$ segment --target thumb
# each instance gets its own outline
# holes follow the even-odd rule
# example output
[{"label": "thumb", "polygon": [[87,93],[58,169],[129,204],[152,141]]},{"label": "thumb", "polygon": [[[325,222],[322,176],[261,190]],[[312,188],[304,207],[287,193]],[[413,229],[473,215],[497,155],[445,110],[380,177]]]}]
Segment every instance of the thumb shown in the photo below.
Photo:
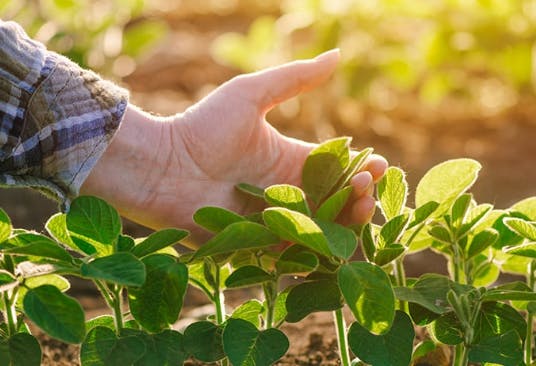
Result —
[{"label": "thumb", "polygon": [[320,55],[313,59],[296,61],[257,72],[244,75],[240,78],[245,92],[248,93],[248,97],[257,105],[262,112],[266,112],[278,104],[301,93],[314,88],[327,80],[335,69],[340,57],[340,53],[339,49],[334,49]]}]

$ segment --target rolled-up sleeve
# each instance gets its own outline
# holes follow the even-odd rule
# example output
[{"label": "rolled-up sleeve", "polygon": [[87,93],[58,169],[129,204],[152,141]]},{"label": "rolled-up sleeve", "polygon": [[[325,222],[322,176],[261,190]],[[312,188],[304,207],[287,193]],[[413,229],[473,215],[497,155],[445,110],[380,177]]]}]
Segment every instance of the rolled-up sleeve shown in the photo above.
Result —
[{"label": "rolled-up sleeve", "polygon": [[80,187],[109,144],[121,121],[127,105],[128,93],[123,89],[101,78],[97,74],[81,68],[66,58],[46,49],[44,45],[30,39],[18,24],[11,22],[0,21],[0,185],[14,187],[29,187],[39,190],[64,204],[79,194]]}]

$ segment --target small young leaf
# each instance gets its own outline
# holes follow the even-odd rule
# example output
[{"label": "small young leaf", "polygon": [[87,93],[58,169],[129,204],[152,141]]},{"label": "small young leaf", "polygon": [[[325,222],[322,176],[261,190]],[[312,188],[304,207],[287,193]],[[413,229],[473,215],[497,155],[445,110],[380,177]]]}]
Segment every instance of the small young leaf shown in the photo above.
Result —
[{"label": "small young leaf", "polygon": [[31,320],[44,331],[51,336],[68,343],[80,343],[83,339],[85,335],[85,328],[84,313],[82,308],[76,300],[64,294],[58,289],[51,285],[44,285],[27,291],[23,301],[24,312],[28,317]]},{"label": "small young leaf", "polygon": [[519,245],[517,245],[503,248],[503,251],[506,253],[524,257],[532,258],[536,258],[536,242],[529,242]]},{"label": "small young leaf", "polygon": [[424,340],[419,343],[415,348],[413,352],[412,359],[415,363],[419,364],[419,359],[425,357],[433,352],[438,349],[438,346],[431,340]]},{"label": "small young leaf", "polygon": [[117,241],[116,247],[116,251],[119,252],[130,252],[134,247],[136,244],[135,239],[127,235],[124,235],[120,234]]},{"label": "small young leaf", "polygon": [[353,189],[350,185],[336,192],[324,201],[317,210],[315,217],[322,220],[329,221],[334,221],[347,203]]},{"label": "small young leaf", "polygon": [[415,335],[412,322],[409,317],[401,311],[397,311],[390,331],[381,335],[370,334],[368,330],[356,322],[351,325],[348,335],[348,342],[351,350],[360,359],[368,364],[375,365],[406,366],[410,363],[412,354],[413,342]]},{"label": "small young leaf", "polygon": [[145,267],[143,263],[132,254],[125,252],[120,252],[107,256],[98,258],[86,264],[86,263],[81,266],[81,275],[88,278],[98,280],[102,280],[124,286],[140,286],[144,284],[146,278]]},{"label": "small young leaf", "polygon": [[481,167],[480,163],[474,160],[468,159],[456,159],[443,162],[430,169],[424,176],[418,184],[416,191],[415,200],[417,207],[421,206],[427,202],[435,201],[441,204],[432,216],[438,217],[446,212],[457,197],[471,187],[476,180]]},{"label": "small young leaf", "polygon": [[240,183],[235,186],[236,189],[242,192],[257,198],[264,200],[264,189],[261,188],[247,183]]},{"label": "small young leaf", "polygon": [[230,318],[238,319],[242,319],[247,321],[251,323],[256,327],[260,327],[260,316],[264,309],[263,304],[255,299],[247,301],[235,309],[232,314]]},{"label": "small young leaf", "polygon": [[408,230],[422,223],[431,216],[434,211],[439,207],[439,203],[434,201],[430,201],[417,208],[413,212],[413,218],[408,225]]},{"label": "small young leaf", "polygon": [[491,217],[496,217],[496,220],[491,225],[493,229],[497,230],[500,236],[499,240],[494,244],[493,248],[497,249],[501,249],[505,247],[510,246],[521,244],[525,238],[519,235],[514,231],[512,231],[509,227],[504,224],[504,219],[511,217],[524,219],[527,218],[516,212],[511,212],[507,213],[501,212],[500,216],[496,214]]},{"label": "small young leaf", "polygon": [[71,263],[70,262],[74,259],[68,252],[53,241],[45,236],[38,234],[23,233],[13,237],[8,241],[11,243],[17,242],[24,245],[17,246],[3,250],[4,253],[8,254],[26,256],[35,256],[35,257],[52,259]]},{"label": "small young leaf", "polygon": [[353,231],[341,225],[332,222],[315,219],[315,223],[321,228],[328,242],[329,250],[335,256],[347,260],[353,255],[357,248],[357,237]]},{"label": "small young leaf", "polygon": [[300,188],[286,184],[280,184],[278,185],[273,185],[265,189],[264,196],[267,203],[273,206],[283,207],[295,211],[299,212],[310,217],[311,213],[306,201],[304,192]]},{"label": "small young leaf", "polygon": [[17,286],[19,283],[14,275],[13,275],[9,272],[4,270],[0,270],[0,293],[6,291],[7,291]]},{"label": "small young leaf", "polygon": [[482,231],[473,237],[467,249],[467,257],[468,259],[473,257],[480,253],[493,244],[498,240],[499,236],[498,232],[495,230],[490,228]]},{"label": "small young leaf", "polygon": [[113,245],[117,239],[121,231],[121,220],[117,211],[111,206],[103,200],[95,197],[87,196],[80,196],[72,201],[69,212],[66,217],[66,225],[72,239],[79,247],[85,245],[78,242],[81,242],[94,246],[99,255],[107,255],[112,253]]},{"label": "small young leaf", "polygon": [[367,223],[363,228],[362,232],[361,233],[361,239],[363,246],[363,250],[366,257],[368,261],[372,262],[374,259],[376,250],[376,246],[372,233],[372,225],[371,223]]},{"label": "small young leaf", "polygon": [[67,215],[62,213],[57,213],[49,218],[45,226],[50,236],[70,249],[83,255],[91,255],[96,253],[96,249],[91,245],[83,241],[79,240],[75,243],[71,238],[67,229],[66,219]]},{"label": "small young leaf", "polygon": [[352,262],[341,266],[338,272],[338,283],[345,300],[358,322],[369,331],[375,334],[384,334],[390,329],[394,319],[395,313],[395,299],[389,278],[385,272],[379,267],[373,264],[362,262]]},{"label": "small young leaf", "polygon": [[455,345],[459,344],[463,342],[463,330],[462,326],[459,321],[454,312],[449,312],[442,315],[433,322],[428,328],[431,334],[440,342],[444,344],[451,345]]},{"label": "small young leaf", "polygon": [[382,248],[393,243],[397,243],[400,237],[405,229],[409,219],[409,214],[402,214],[395,217],[383,225],[380,231],[380,234],[378,242],[378,248]]},{"label": "small young leaf", "polygon": [[377,251],[374,259],[374,263],[379,266],[383,266],[391,262],[397,258],[404,253],[406,248],[399,244],[390,244]]},{"label": "small young leaf", "polygon": [[195,223],[204,228],[214,233],[217,233],[223,230],[231,224],[242,221],[246,221],[246,218],[233,212],[220,207],[215,207],[209,206],[207,207],[203,207],[198,210],[194,213],[193,219]]},{"label": "small young leaf", "polygon": [[4,241],[10,237],[12,230],[12,226],[10,218],[4,210],[0,208],[0,243]]},{"label": "small young leaf", "polygon": [[331,255],[328,242],[322,231],[312,219],[300,213],[283,208],[268,208],[263,213],[264,220],[267,226],[282,239],[301,244],[319,253],[327,256]]},{"label": "small young leaf", "polygon": [[[483,229],[477,230],[479,224],[483,222],[489,215],[492,211],[493,207],[491,204],[482,204],[475,207],[470,210],[466,217],[466,222],[461,225],[457,231],[457,237],[461,238],[468,234],[471,229],[474,232],[478,232]],[[488,227],[485,225],[484,229]],[[491,226],[491,224],[487,226]]]},{"label": "small young leaf", "polygon": [[174,229],[170,228],[157,231],[153,233],[148,237],[134,247],[131,251],[136,257],[141,258],[148,255],[158,251],[169,246],[173,245],[177,243],[181,240],[188,236],[188,232],[184,230]]},{"label": "small young leaf", "polygon": [[408,188],[404,173],[400,168],[394,167],[389,167],[385,173],[384,177],[380,181],[377,187],[378,197],[383,215],[387,221],[401,214],[406,202]]},{"label": "small young leaf", "polygon": [[177,263],[175,259],[169,256],[160,254],[154,254],[144,258],[142,261],[146,269],[146,280],[141,287],[133,288],[129,288],[129,303],[132,316],[139,322],[142,327],[152,332],[158,332],[172,324],[176,321],[181,310],[188,281],[188,271],[186,266],[182,263]]},{"label": "small young leaf", "polygon": [[336,282],[328,280],[320,280],[318,281],[310,281],[299,284],[290,289],[286,299],[286,308],[287,312],[286,321],[292,323],[300,321],[308,315],[314,312],[329,311],[337,310],[343,306],[343,301],[341,293]]},{"label": "small young leaf", "polygon": [[192,259],[202,258],[219,254],[233,252],[242,249],[256,249],[276,244],[281,240],[263,225],[246,221],[234,223],[228,226],[222,231],[205,243],[194,255]]},{"label": "small young leaf", "polygon": [[222,327],[207,321],[200,321],[191,324],[184,330],[184,346],[187,352],[200,361],[205,362],[217,362],[225,357],[225,353],[223,349],[223,342],[222,335],[223,331]]},{"label": "small young leaf", "polygon": [[272,276],[261,268],[256,266],[245,266],[237,269],[226,279],[225,284],[227,288],[236,288],[245,287],[262,284],[264,282],[274,280]]},{"label": "small young leaf", "polygon": [[0,365],[5,366],[37,366],[41,365],[41,357],[42,357],[40,345],[35,337],[29,334],[23,333],[17,333],[6,339],[0,337]]},{"label": "small young leaf", "polygon": [[436,224],[436,225],[430,227],[428,231],[429,234],[436,240],[442,243],[449,244],[453,243],[452,242],[452,241],[449,230],[440,224]]},{"label": "small young leaf", "polygon": [[512,217],[507,217],[502,220],[506,226],[519,235],[531,241],[536,241],[536,223],[528,222],[524,220]]},{"label": "small young leaf", "polygon": [[465,221],[465,219],[470,207],[473,198],[471,193],[466,193],[461,195],[455,200],[453,205],[451,209],[451,218],[452,222],[451,223],[453,228],[459,228]]},{"label": "small young leaf", "polygon": [[536,301],[536,293],[531,291],[525,291],[502,289],[493,289],[486,291],[482,298],[483,301]]},{"label": "small young leaf", "polygon": [[468,357],[470,362],[479,363],[484,362],[497,364],[505,366],[517,366],[523,363],[523,343],[519,336],[513,329],[503,334],[493,337],[488,338],[477,344],[472,344]]},{"label": "small young leaf", "polygon": [[304,164],[302,174],[302,182],[304,190],[307,195],[314,203],[319,204],[330,192],[335,186],[344,173],[349,162],[349,146],[351,139],[346,137],[326,141],[311,151]]},{"label": "small young leaf", "polygon": [[471,275],[473,279],[472,285],[476,287],[486,287],[494,283],[498,278],[500,273],[500,269],[496,264],[489,260],[487,256],[483,254],[480,254],[473,258],[473,267],[471,271]]},{"label": "small young leaf", "polygon": [[367,161],[367,159],[374,150],[371,148],[365,148],[352,158],[350,162],[346,168],[344,173],[337,184],[335,191],[337,191],[349,185],[351,180],[354,175],[361,170]]},{"label": "small young leaf", "polygon": [[98,326],[89,331],[80,349],[80,360],[82,365],[87,366],[105,366],[132,365],[144,355],[145,351],[145,344],[142,338],[137,336],[127,336],[118,338],[114,331],[106,327]]},{"label": "small young leaf", "polygon": [[289,346],[289,342],[286,336],[278,329],[272,328],[262,331],[258,331],[253,324],[244,320],[231,318],[228,321],[223,333],[223,344],[225,352],[233,366],[245,366],[249,365],[264,366],[270,366],[284,355],[287,351]]},{"label": "small young leaf", "polygon": [[294,274],[310,272],[314,271],[317,267],[319,263],[318,257],[306,248],[299,245],[292,245],[285,249],[276,263],[276,270],[279,275],[288,274]]}]

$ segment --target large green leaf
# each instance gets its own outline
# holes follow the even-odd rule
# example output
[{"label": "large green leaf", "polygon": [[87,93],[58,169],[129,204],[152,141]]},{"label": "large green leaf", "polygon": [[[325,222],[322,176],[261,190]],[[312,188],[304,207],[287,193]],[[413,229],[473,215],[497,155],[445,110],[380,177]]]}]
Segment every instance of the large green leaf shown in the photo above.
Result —
[{"label": "large green leaf", "polygon": [[493,301],[491,302],[486,302],[482,304],[477,321],[475,325],[475,332],[474,343],[479,343],[485,340],[507,332],[513,330],[517,332],[518,336],[525,339],[526,323],[522,315],[508,304]]},{"label": "large green leaf", "polygon": [[368,329],[362,326],[358,322],[352,324],[348,333],[348,343],[353,353],[361,360],[371,365],[407,366],[411,360],[413,345],[413,340],[415,335],[412,322],[406,314],[397,310],[391,329],[386,333],[381,335],[377,335],[369,333]]},{"label": "large green leaf", "polygon": [[195,223],[199,225],[212,232],[217,233],[223,230],[231,224],[242,221],[246,221],[246,218],[233,212],[220,207],[207,206],[199,209],[194,214],[193,219]]},{"label": "large green leaf", "polygon": [[390,329],[394,319],[395,313],[395,299],[389,278],[385,272],[379,267],[373,264],[364,262],[352,262],[341,266],[338,272],[338,283],[345,300],[358,322],[369,331],[375,334],[384,334]]},{"label": "large green leaf", "polygon": [[177,243],[181,240],[188,236],[188,232],[184,230],[170,228],[168,229],[163,229],[155,232],[139,243],[133,248],[132,247],[131,253],[140,258],[150,254]]},{"label": "large green leaf", "polygon": [[400,215],[405,207],[408,189],[405,174],[399,167],[389,167],[384,176],[377,185],[377,193],[382,212],[386,220],[390,220],[396,216]]},{"label": "large green leaf", "polygon": [[477,179],[481,166],[477,161],[470,159],[457,159],[446,161],[435,166],[427,172],[418,184],[415,195],[416,207],[420,206],[430,201],[435,201],[441,204],[432,216],[437,217],[446,212],[457,197],[470,188]]},{"label": "large green leaf", "polygon": [[316,212],[315,217],[327,221],[334,221],[342,210],[348,201],[352,192],[353,187],[349,186],[338,191],[333,194],[323,202]]},{"label": "large green leaf", "polygon": [[248,265],[249,266],[244,266],[237,269],[226,279],[225,284],[226,288],[235,288],[252,286],[261,284],[265,282],[275,280],[272,276],[261,268],[256,266]]},{"label": "large green leaf", "polygon": [[61,213],[57,213],[49,218],[45,226],[50,236],[59,242],[66,246],[72,250],[84,255],[91,255],[97,252],[94,246],[81,240],[73,241],[67,229],[66,219],[68,215]]},{"label": "large green leaf", "polygon": [[327,240],[330,252],[337,257],[347,260],[355,253],[358,244],[356,235],[353,231],[341,225],[332,222],[315,219],[314,221],[322,230]]},{"label": "large green leaf", "polygon": [[519,336],[513,329],[507,332],[494,337],[488,338],[477,344],[472,345],[468,357],[470,362],[479,363],[483,362],[497,364],[505,366],[518,366],[522,364],[523,358],[523,343]]},{"label": "large green leaf", "polygon": [[321,229],[312,219],[300,213],[283,208],[268,208],[263,213],[264,220],[267,226],[282,239],[301,244],[319,253],[327,256],[331,255],[328,242]]},{"label": "large green leaf", "polygon": [[9,217],[6,212],[2,209],[0,207],[0,243],[6,240],[11,235],[12,227],[11,221]]},{"label": "large green leaf", "polygon": [[96,280],[102,280],[124,286],[140,286],[144,284],[146,278],[145,267],[143,263],[132,254],[125,252],[121,252],[107,256],[98,258],[88,263],[83,264],[80,270],[82,276]]},{"label": "large green leaf", "polygon": [[176,321],[181,310],[188,281],[188,271],[186,266],[182,263],[177,263],[175,259],[169,256],[160,254],[154,254],[144,258],[142,261],[146,269],[146,281],[141,287],[133,288],[129,288],[129,302],[132,315],[144,328],[152,332],[158,332],[172,324]]},{"label": "large green leaf", "polygon": [[288,339],[280,330],[273,328],[262,331],[258,331],[254,325],[247,321],[240,319],[232,319],[231,317],[228,321],[223,333],[223,344],[225,352],[233,366],[248,366],[252,365],[259,366],[270,366],[279,359],[287,352],[289,345]]},{"label": "large green leaf", "polygon": [[17,333],[8,338],[0,338],[0,366],[37,366],[41,365],[41,349],[39,343],[35,337],[29,334],[23,333]]},{"label": "large green leaf", "polygon": [[156,334],[149,334],[136,330],[124,330],[125,335],[132,331],[132,335],[137,334],[137,338],[143,341],[145,345],[145,351],[142,357],[137,360],[132,366],[182,366],[188,355],[184,347],[184,336],[178,332],[170,329],[166,329],[161,332]]},{"label": "large green leaf", "polygon": [[233,252],[242,249],[253,249],[260,248],[276,244],[281,240],[264,226],[252,222],[244,221],[231,224],[204,244],[194,255],[193,259],[216,255],[219,254]]},{"label": "large green leaf", "polygon": [[304,164],[302,174],[302,183],[304,190],[307,195],[314,203],[319,204],[330,192],[335,186],[344,173],[349,162],[349,146],[351,139],[346,137],[329,140],[321,144],[311,151]]},{"label": "large green leaf", "polygon": [[58,289],[51,285],[42,285],[27,292],[23,301],[24,312],[28,317],[33,322],[49,335],[53,337],[68,343],[80,343],[84,339],[85,333],[85,328],[84,313],[82,308],[76,300],[64,294]]},{"label": "large green leaf", "polygon": [[316,269],[319,263],[319,261],[315,254],[311,252],[306,248],[300,245],[292,245],[285,249],[281,254],[279,258],[276,262],[276,270],[279,275],[286,274],[294,274],[310,272]]},{"label": "large green leaf", "polygon": [[61,247],[55,242],[45,236],[37,234],[29,234],[23,233],[11,238],[10,241],[13,242],[20,238],[20,243],[24,242],[24,245],[6,249],[2,252],[8,254],[26,256],[33,256],[39,258],[53,259],[70,263],[74,259],[65,249]]},{"label": "large green leaf", "polygon": [[287,322],[297,322],[314,312],[331,311],[339,309],[343,306],[343,301],[341,293],[336,282],[329,280],[320,280],[316,281],[308,281],[297,285],[291,288],[286,299],[286,308],[287,312],[286,319]]},{"label": "large green leaf", "polygon": [[204,362],[217,362],[225,357],[225,353],[223,349],[223,342],[222,338],[223,328],[211,322],[205,321],[198,321],[190,324],[184,331],[184,344],[186,351],[198,360]]},{"label": "large green leaf", "polygon": [[264,194],[265,199],[270,205],[278,207],[283,207],[293,211],[297,211],[309,216],[312,215],[306,201],[304,192],[300,188],[286,184],[280,184],[278,185],[273,185],[265,189]]},{"label": "large green leaf", "polygon": [[76,243],[83,242],[77,245],[82,248],[86,243],[92,245],[96,250],[99,255],[107,255],[112,253],[113,249],[113,245],[116,241],[121,231],[121,220],[117,211],[111,206],[103,200],[95,197],[87,196],[78,196],[72,203],[66,217],[66,225],[72,240]]},{"label": "large green leaf", "polygon": [[106,327],[98,326],[89,331],[87,336],[81,346],[80,351],[80,360],[82,365],[87,366],[105,366],[132,365],[143,356],[146,350],[144,341],[141,337],[131,335],[118,338],[114,331]]}]

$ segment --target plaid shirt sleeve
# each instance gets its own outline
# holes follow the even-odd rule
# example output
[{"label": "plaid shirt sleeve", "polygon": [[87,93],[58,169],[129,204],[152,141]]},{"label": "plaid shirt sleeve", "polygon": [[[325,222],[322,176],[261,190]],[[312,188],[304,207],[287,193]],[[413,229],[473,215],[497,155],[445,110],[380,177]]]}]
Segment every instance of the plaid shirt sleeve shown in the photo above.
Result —
[{"label": "plaid shirt sleeve", "polygon": [[78,195],[80,187],[109,144],[120,123],[126,108],[128,95],[126,91],[111,83],[103,80],[93,72],[84,70],[66,58],[47,50],[43,45],[28,38],[20,26],[13,22],[0,21],[0,186],[32,187],[59,201],[66,207],[71,199]]}]

